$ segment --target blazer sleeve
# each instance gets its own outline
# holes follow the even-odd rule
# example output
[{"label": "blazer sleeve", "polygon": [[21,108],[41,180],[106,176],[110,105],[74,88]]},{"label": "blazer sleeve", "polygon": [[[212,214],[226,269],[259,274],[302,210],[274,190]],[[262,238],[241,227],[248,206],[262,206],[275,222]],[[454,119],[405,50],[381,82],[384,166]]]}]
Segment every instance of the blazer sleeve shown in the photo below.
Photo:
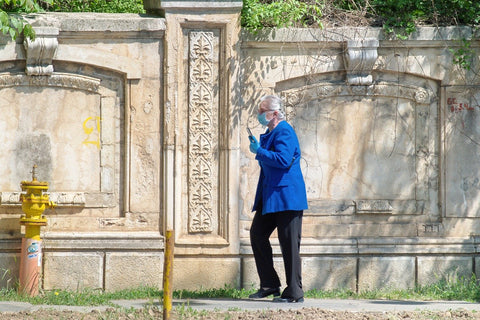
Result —
[{"label": "blazer sleeve", "polygon": [[261,147],[257,149],[256,159],[271,167],[285,169],[291,166],[293,159],[296,147],[298,143],[296,136],[291,130],[285,129],[278,132],[275,137],[273,143],[273,151]]}]

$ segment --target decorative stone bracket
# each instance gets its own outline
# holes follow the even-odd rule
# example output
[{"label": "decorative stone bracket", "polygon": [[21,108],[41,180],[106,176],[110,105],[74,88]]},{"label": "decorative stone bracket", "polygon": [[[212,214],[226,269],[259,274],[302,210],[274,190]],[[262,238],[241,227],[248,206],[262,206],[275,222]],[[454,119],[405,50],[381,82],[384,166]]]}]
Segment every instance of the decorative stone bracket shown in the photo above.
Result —
[{"label": "decorative stone bracket", "polygon": [[373,82],[371,72],[378,56],[377,49],[379,46],[379,41],[375,39],[365,39],[361,40],[347,40],[347,47],[345,53],[345,65],[347,73],[347,83],[351,85],[371,85]]},{"label": "decorative stone bracket", "polygon": [[50,27],[40,27],[35,29],[36,36],[34,41],[28,38],[25,38],[24,43],[26,54],[26,69],[25,71],[27,75],[42,76],[51,76],[54,70],[52,63],[53,57],[54,57],[58,47],[58,42],[57,38],[59,34],[59,29]]}]

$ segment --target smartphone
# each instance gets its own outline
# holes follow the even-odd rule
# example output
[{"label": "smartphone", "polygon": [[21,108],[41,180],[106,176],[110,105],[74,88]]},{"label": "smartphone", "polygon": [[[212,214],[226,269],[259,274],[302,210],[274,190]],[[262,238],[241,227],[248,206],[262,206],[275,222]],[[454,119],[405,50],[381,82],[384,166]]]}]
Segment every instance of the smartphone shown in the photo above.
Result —
[{"label": "smartphone", "polygon": [[246,128],[247,130],[250,142],[254,142],[255,140],[255,139],[250,129],[248,127]]}]

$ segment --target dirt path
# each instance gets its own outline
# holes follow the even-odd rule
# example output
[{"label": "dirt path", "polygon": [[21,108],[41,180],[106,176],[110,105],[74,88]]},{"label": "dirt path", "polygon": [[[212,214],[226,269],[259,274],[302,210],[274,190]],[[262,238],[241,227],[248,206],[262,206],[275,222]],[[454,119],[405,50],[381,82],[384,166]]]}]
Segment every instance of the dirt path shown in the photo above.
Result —
[{"label": "dirt path", "polygon": [[[251,320],[255,319],[290,320],[344,320],[348,319],[359,320],[372,320],[377,319],[394,320],[399,319],[403,320],[462,319],[480,319],[480,314],[468,311],[457,311],[435,312],[426,311],[406,312],[352,312],[330,311],[317,308],[304,308],[295,310],[287,310],[243,311],[196,311],[187,309],[183,310],[176,310],[172,311],[171,318],[177,320],[183,319],[184,320],[198,319],[209,320]],[[108,309],[105,311],[94,311],[87,313],[67,311],[43,310],[32,312],[6,313],[0,313],[0,320],[73,320],[81,319],[86,320],[109,319],[129,320],[136,319],[163,319],[163,312],[156,307],[143,309],[124,311],[117,309]]]}]

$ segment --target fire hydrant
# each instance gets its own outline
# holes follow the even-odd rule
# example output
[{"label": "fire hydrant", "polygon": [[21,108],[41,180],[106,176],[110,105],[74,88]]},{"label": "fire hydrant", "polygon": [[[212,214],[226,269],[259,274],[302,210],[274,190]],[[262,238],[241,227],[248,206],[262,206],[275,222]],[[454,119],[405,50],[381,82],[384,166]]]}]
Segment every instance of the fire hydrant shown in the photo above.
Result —
[{"label": "fire hydrant", "polygon": [[47,225],[47,220],[42,214],[48,208],[53,208],[57,205],[49,199],[49,195],[42,193],[48,190],[48,183],[37,181],[35,170],[37,166],[35,164],[32,171],[32,181],[21,181],[21,190],[27,192],[20,194],[20,200],[22,203],[22,209],[25,214],[20,217],[20,224],[25,226],[25,235],[22,240],[20,266],[19,289],[19,293],[23,294],[27,294],[31,296],[37,296],[39,289],[39,279],[41,275],[42,261],[42,241],[40,235],[40,227]]}]

